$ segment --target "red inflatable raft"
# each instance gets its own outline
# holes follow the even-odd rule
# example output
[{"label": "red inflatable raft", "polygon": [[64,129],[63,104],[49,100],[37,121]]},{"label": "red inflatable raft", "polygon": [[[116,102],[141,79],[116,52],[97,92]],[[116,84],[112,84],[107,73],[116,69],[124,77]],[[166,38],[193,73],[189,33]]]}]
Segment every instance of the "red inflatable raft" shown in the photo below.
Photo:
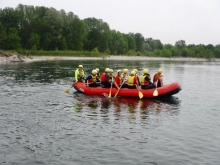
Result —
[{"label": "red inflatable raft", "polygon": [[[76,90],[86,94],[89,95],[101,95],[108,96],[111,90],[111,94],[112,98],[118,92],[118,94],[116,95],[118,96],[135,97],[139,97],[140,91],[143,95],[143,98],[151,98],[166,97],[171,96],[178,93],[181,89],[181,87],[179,83],[177,82],[165,85],[156,89],[144,89],[138,88],[141,90],[135,89],[121,88],[119,91],[119,93],[118,90],[118,89],[113,87],[112,89],[110,88],[104,88],[100,86],[98,87],[89,87],[83,82],[76,82],[78,83],[74,83],[73,86]],[[156,90],[157,90],[157,94],[156,96],[154,95],[155,91]]]}]

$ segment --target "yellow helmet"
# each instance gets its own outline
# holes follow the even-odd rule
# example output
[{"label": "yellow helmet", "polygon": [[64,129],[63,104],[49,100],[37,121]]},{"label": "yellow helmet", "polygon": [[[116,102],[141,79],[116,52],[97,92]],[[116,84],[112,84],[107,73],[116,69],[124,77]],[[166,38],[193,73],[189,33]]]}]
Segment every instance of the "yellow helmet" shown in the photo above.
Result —
[{"label": "yellow helmet", "polygon": [[106,67],[105,72],[109,72],[109,68],[107,68]]},{"label": "yellow helmet", "polygon": [[133,71],[135,71],[137,75],[138,71],[137,69],[133,69]]},{"label": "yellow helmet", "polygon": [[149,74],[149,71],[146,69],[144,69],[143,72],[143,74]]},{"label": "yellow helmet", "polygon": [[80,65],[77,67],[82,68],[83,68],[83,65]]},{"label": "yellow helmet", "polygon": [[131,71],[131,75],[135,75],[137,73],[134,71],[135,70]]},{"label": "yellow helmet", "polygon": [[123,69],[123,73],[128,73],[128,69]]},{"label": "yellow helmet", "polygon": [[162,69],[159,69],[158,72],[159,73],[161,74],[163,71]]},{"label": "yellow helmet", "polygon": [[97,72],[96,70],[92,70],[92,74],[94,75],[98,73]]}]

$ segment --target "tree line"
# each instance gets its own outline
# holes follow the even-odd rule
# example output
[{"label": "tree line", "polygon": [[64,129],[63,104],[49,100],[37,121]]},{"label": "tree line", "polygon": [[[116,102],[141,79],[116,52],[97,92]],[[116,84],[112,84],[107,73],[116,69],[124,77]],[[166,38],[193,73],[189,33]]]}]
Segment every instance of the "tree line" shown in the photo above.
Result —
[{"label": "tree line", "polygon": [[127,34],[111,29],[107,23],[100,19],[92,18],[87,18],[82,20],[72,12],[67,13],[63,10],[59,11],[53,8],[49,8],[42,6],[31,6],[19,4],[15,9],[8,7],[0,10],[0,49],[5,50],[31,50],[38,51],[42,50],[49,51],[90,51],[111,55],[138,55],[162,57],[187,57],[220,58],[220,44],[215,46],[211,44],[205,45],[202,44],[198,45],[187,45],[184,40],[180,40],[175,43],[175,45],[169,44],[162,44],[160,39],[146,38],[140,33],[131,33]]}]

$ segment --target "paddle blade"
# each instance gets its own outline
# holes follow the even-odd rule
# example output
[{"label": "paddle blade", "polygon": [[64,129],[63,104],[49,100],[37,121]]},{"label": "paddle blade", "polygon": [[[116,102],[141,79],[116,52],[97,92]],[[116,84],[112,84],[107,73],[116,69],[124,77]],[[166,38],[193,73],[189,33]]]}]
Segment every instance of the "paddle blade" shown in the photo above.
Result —
[{"label": "paddle blade", "polygon": [[111,98],[111,90],[108,96],[108,98]]},{"label": "paddle blade", "polygon": [[139,98],[142,99],[143,98],[143,94],[140,90],[139,92]]},{"label": "paddle blade", "polygon": [[66,90],[65,89],[65,93],[69,93],[69,92],[71,88],[70,88]]},{"label": "paddle blade", "polygon": [[158,96],[158,92],[157,89],[153,92],[153,96]]}]

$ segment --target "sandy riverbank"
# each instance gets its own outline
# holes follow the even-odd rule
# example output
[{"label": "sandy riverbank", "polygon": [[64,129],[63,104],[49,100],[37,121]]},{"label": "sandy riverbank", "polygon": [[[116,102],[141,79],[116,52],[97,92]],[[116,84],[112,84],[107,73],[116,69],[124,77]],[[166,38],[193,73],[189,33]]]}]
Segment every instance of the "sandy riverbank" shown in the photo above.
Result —
[{"label": "sandy riverbank", "polygon": [[[151,60],[170,61],[210,61],[210,59],[200,58],[184,58],[180,57],[176,58],[171,58],[153,57],[135,56],[116,56],[98,57],[75,57],[57,56],[37,56],[27,57],[14,54],[13,54],[9,56],[0,56],[0,63],[4,63],[19,62],[28,62],[43,61],[47,61],[70,60],[138,60],[142,61],[147,60]],[[220,62],[220,59],[211,59],[211,61],[216,61]]]},{"label": "sandy riverbank", "polygon": [[53,56],[33,56],[33,59],[30,61],[37,61],[54,60],[132,60],[130,61],[137,60],[141,60],[139,61],[148,60],[153,60],[170,61],[219,61],[220,63],[220,59],[213,59],[197,58],[184,58],[180,57],[176,58],[171,58],[153,57],[135,56],[116,56],[98,57],[67,57],[59,56],[61,57]]}]

